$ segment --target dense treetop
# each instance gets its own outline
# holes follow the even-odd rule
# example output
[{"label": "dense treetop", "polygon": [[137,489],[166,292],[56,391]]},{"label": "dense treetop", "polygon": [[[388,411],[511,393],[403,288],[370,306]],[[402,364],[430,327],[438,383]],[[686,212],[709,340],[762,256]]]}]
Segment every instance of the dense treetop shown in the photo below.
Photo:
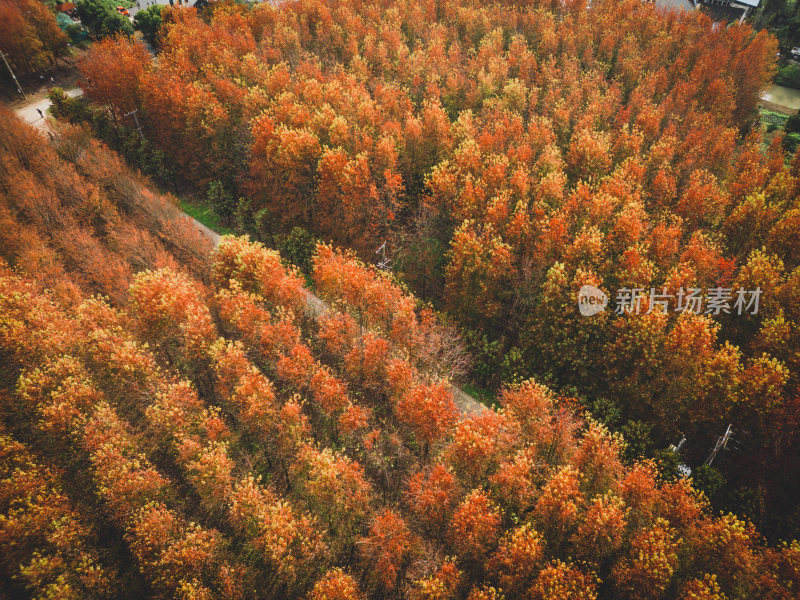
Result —
[{"label": "dense treetop", "polygon": [[[51,146],[16,119],[7,118],[1,131],[2,169],[4,221],[25,235],[0,247],[0,350],[4,366],[0,392],[2,479],[0,483],[0,538],[15,549],[0,561],[3,578],[18,596],[42,598],[439,598],[791,598],[800,580],[798,544],[767,547],[753,526],[731,514],[717,515],[688,481],[663,479],[651,462],[624,462],[624,441],[531,379],[502,389],[499,407],[465,417],[456,410],[446,368],[428,350],[443,335],[434,317],[392,279],[331,246],[319,245],[312,260],[312,279],[329,304],[321,309],[309,305],[303,277],[274,251],[244,238],[224,236],[204,266],[179,254],[182,227],[164,208],[166,199],[147,191],[113,154],[70,126],[58,131]],[[41,237],[40,228],[53,216],[35,199],[66,180],[59,197],[87,253],[119,266],[108,277],[91,279],[64,239]],[[128,231],[163,240],[158,262],[114,247],[115,234],[125,222]],[[56,164],[69,177],[49,179],[43,163]],[[53,270],[35,269],[33,258],[48,255]]]},{"label": "dense treetop", "polygon": [[[779,139],[765,149],[755,116],[759,90],[770,80],[775,41],[745,26],[717,27],[702,15],[665,12],[642,2],[374,2],[302,0],[278,7],[216,3],[210,10],[163,9],[157,58],[126,37],[97,42],[81,67],[90,107],[56,94],[55,113],[110,133],[126,153],[172,169],[179,185],[207,192],[252,238],[225,236],[213,250],[174,205],[81,126],[57,123],[51,142],[3,111],[0,116],[0,538],[13,551],[0,559],[0,572],[13,597],[407,599],[791,599],[800,585],[800,546],[790,539],[797,523],[798,439],[800,158],[786,156]],[[463,370],[465,352],[452,323],[462,330],[474,360],[472,377],[496,390],[497,405],[466,416],[457,409],[451,379]],[[714,289],[761,290],[759,312],[676,311],[681,290],[698,289],[705,308]],[[685,459],[696,467],[730,422],[737,445],[687,480],[673,473],[678,454],[658,450],[686,435]],[[267,246],[299,225],[325,240],[303,255],[303,274]],[[580,317],[575,294],[588,283],[612,297],[607,312]],[[640,311],[614,313],[613,302],[620,288],[643,290]],[[364,264],[385,240],[395,276]],[[126,115],[136,108],[146,142],[138,140]]]},{"label": "dense treetop", "polygon": [[[238,203],[239,228],[268,243],[296,224],[369,257],[386,240],[394,269],[423,298],[452,314],[464,331],[475,359],[473,378],[492,389],[533,376],[579,401],[608,426],[625,434],[632,455],[654,455],[686,435],[685,460],[697,467],[730,423],[739,449],[698,474],[717,504],[745,512],[775,537],[798,531],[798,346],[800,342],[798,221],[799,161],[784,154],[779,137],[768,149],[762,145],[756,110],[759,91],[771,80],[776,41],[745,26],[716,26],[698,11],[675,13],[636,0],[585,2],[376,2],[304,0],[273,7],[266,2],[251,9],[223,3],[199,15],[194,9],[165,11],[157,61],[143,60],[143,50],[126,39],[98,44],[84,65],[86,94],[118,116],[138,107],[147,138],[170,157],[182,182]],[[732,308],[738,289],[761,291],[758,314],[707,310],[710,289],[730,289]],[[612,299],[608,310],[590,319],[578,315],[575,294],[585,283],[601,288]],[[640,314],[613,313],[617,291],[641,289]],[[700,290],[700,315],[682,309],[683,292]]]}]

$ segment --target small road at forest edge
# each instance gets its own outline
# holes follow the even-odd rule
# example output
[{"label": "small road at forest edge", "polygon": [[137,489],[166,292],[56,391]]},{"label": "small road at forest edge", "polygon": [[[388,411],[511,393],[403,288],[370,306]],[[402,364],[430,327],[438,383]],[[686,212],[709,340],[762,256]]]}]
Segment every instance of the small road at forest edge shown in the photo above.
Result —
[{"label": "small road at forest edge", "polygon": [[[14,113],[23,120],[45,133],[50,131],[49,120],[46,115],[43,119],[39,114],[38,109],[45,115],[52,102],[47,98],[30,102],[14,109]],[[479,402],[473,397],[456,386],[452,386],[454,401],[462,414],[467,415],[475,414],[485,409],[484,405]],[[328,305],[319,297],[307,290],[307,309],[309,314],[314,317],[318,317],[328,310]],[[222,236],[189,215],[184,213],[192,220],[200,232],[216,246]],[[81,96],[83,92],[79,87],[64,91],[69,97],[76,97]]]}]

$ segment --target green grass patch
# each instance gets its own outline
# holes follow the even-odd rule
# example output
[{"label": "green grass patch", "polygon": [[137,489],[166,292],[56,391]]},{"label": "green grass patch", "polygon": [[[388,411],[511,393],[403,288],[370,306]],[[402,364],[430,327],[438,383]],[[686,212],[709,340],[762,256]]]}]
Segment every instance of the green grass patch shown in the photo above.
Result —
[{"label": "green grass patch", "polygon": [[775,116],[779,117],[788,118],[789,115],[779,112],[764,108],[759,108],[762,117],[769,116]]},{"label": "green grass patch", "polygon": [[499,406],[499,403],[496,394],[489,390],[475,385],[471,383],[466,383],[461,386],[462,391],[471,396],[486,406],[495,408]]},{"label": "green grass patch", "polygon": [[768,124],[773,124],[777,126],[783,126],[788,119],[789,115],[766,109],[760,109],[760,118],[763,123]]},{"label": "green grass patch", "polygon": [[220,217],[209,207],[196,203],[188,202],[185,200],[180,200],[180,206],[181,210],[201,223],[210,229],[222,235],[231,234],[235,233],[232,229],[222,224]]}]

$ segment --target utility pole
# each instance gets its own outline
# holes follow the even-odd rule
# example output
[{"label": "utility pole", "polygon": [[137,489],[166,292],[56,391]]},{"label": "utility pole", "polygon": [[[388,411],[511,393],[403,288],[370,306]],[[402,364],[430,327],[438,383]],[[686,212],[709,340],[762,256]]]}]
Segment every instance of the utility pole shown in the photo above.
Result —
[{"label": "utility pole", "polygon": [[19,93],[23,96],[23,97],[27,102],[27,98],[18,81],[10,65],[6,59],[5,55],[1,49],[0,51],[0,57],[2,57],[3,61],[8,69],[15,83]]},{"label": "utility pole", "polygon": [[751,7],[747,7],[742,14],[742,15],[739,21],[739,25],[742,25],[749,13]]},{"label": "utility pole", "polygon": [[384,242],[381,247],[376,250],[375,254],[381,254],[381,258],[377,264],[378,268],[386,271],[390,270],[390,265],[391,261],[386,257],[385,246],[386,248],[386,242]]},{"label": "utility pole", "polygon": [[138,109],[134,109],[134,110],[122,116],[127,117],[133,115],[136,126],[136,130],[139,134],[143,143],[145,140],[142,133],[142,127],[139,123],[137,113]]},{"label": "utility pole", "polygon": [[718,437],[714,447],[709,456],[706,460],[704,464],[710,466],[712,462],[721,448],[727,448],[727,443],[730,439],[732,432],[732,426],[733,425],[729,424],[726,431],[722,436]]}]

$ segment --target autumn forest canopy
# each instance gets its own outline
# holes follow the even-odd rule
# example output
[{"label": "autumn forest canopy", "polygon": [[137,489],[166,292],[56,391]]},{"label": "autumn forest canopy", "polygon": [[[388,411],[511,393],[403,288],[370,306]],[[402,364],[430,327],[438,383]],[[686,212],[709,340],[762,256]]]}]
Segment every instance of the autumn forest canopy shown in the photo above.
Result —
[{"label": "autumn forest canopy", "polygon": [[[779,136],[767,145],[758,118],[759,93],[773,78],[776,41],[746,25],[718,26],[700,13],[673,13],[639,1],[531,2],[301,0],[276,6],[216,2],[206,9],[163,8],[153,51],[128,36],[94,42],[80,64],[85,100],[54,93],[49,137],[0,110],[0,544],[0,598],[67,598],[523,600],[795,599],[800,580],[800,364],[800,156],[788,154]],[[234,234],[211,240],[182,211],[175,193],[205,196]],[[578,310],[578,291],[589,284],[610,298],[606,310],[586,317]],[[635,310],[615,311],[620,290],[642,290]],[[737,290],[758,293],[759,305],[736,310]],[[709,453],[730,424],[733,437],[708,462]],[[686,309],[685,291],[695,290],[696,310]],[[731,294],[727,309],[719,308],[720,289]],[[461,387],[486,401],[481,407]]]}]

